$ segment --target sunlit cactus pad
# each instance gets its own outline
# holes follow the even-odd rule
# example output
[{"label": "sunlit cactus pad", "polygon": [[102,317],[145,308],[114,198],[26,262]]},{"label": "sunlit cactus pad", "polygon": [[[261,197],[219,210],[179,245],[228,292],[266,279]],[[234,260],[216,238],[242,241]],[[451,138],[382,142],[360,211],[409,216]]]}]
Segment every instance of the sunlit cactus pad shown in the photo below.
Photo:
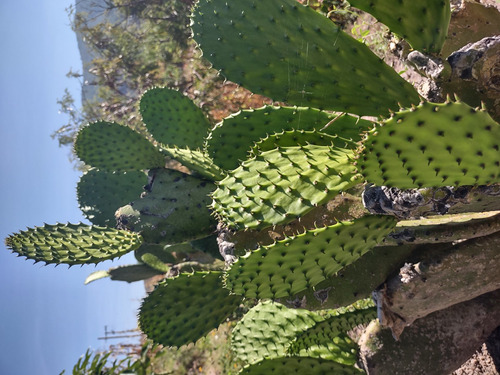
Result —
[{"label": "sunlit cactus pad", "polygon": [[251,148],[250,155],[255,156],[262,152],[281,147],[291,147],[301,145],[305,146],[309,144],[324,146],[333,146],[344,149],[353,149],[357,148],[357,143],[345,138],[334,135],[330,135],[319,131],[289,130],[270,135],[262,139]]},{"label": "sunlit cactus pad", "polygon": [[134,200],[138,199],[148,181],[145,173],[141,171],[117,172],[103,171],[95,169],[91,169],[81,177],[77,185],[77,196],[80,208],[88,220],[97,225],[114,227],[116,223],[114,214],[118,208]]},{"label": "sunlit cactus pad", "polygon": [[141,330],[154,342],[166,346],[180,346],[196,341],[218,326],[235,310],[241,301],[240,297],[232,295],[222,287],[221,278],[221,273],[217,272],[206,273],[202,272],[196,272],[192,274],[182,274],[173,279],[167,279],[159,284],[154,291],[145,298],[140,309],[139,322]]},{"label": "sunlit cactus pad", "polygon": [[29,228],[25,231],[21,231],[6,238],[5,242],[7,247],[21,256],[48,264],[66,264],[70,265],[96,263],[119,257],[139,247],[142,242],[141,236],[136,233],[110,228],[69,223],[67,224],[45,225],[41,227]]},{"label": "sunlit cactus pad", "polygon": [[360,141],[360,133],[370,127],[370,122],[347,115],[338,116],[328,112],[306,107],[288,107],[266,106],[255,110],[244,110],[228,117],[214,127],[208,137],[206,147],[209,154],[220,167],[228,170],[236,168],[241,160],[245,160],[253,143],[274,133],[279,133],[285,130],[319,130],[323,128],[333,120],[336,120],[324,132],[332,135],[336,135],[356,141]]},{"label": "sunlit cactus pad", "polygon": [[239,375],[253,375],[282,374],[296,374],[319,375],[355,375],[366,374],[363,371],[353,366],[348,366],[332,361],[324,360],[316,358],[302,357],[281,357],[283,358],[266,359],[245,368],[239,372]]},{"label": "sunlit cactus pad", "polygon": [[446,38],[449,23],[451,15],[450,0],[349,0],[350,4],[371,14],[381,22],[385,24],[395,33],[407,40],[410,45],[415,49],[425,52],[432,52],[436,53],[440,52]]},{"label": "sunlit cactus pad", "polygon": [[224,76],[254,92],[288,104],[367,115],[386,115],[389,108],[398,109],[398,101],[404,105],[416,104],[419,100],[417,92],[393,70],[371,52],[367,46],[344,33],[326,17],[294,0],[232,0],[201,0],[194,12],[194,22],[192,26],[195,39],[206,57]]},{"label": "sunlit cactus pad", "polygon": [[[278,298],[290,296],[302,290],[313,287],[325,279],[336,274],[340,270],[354,262],[370,250],[388,234],[396,224],[396,220],[388,216],[366,216],[351,222],[345,222],[305,232],[297,236],[287,238],[272,245],[262,247],[238,259],[226,273],[225,281],[226,285],[233,293],[238,294],[251,298]],[[361,280],[369,275],[358,275]]]},{"label": "sunlit cactus pad", "polygon": [[238,359],[246,363],[254,363],[264,358],[271,358],[283,356],[291,340],[295,338],[297,334],[306,330],[324,319],[322,316],[316,313],[300,309],[290,309],[279,303],[270,301],[262,302],[255,306],[238,322],[233,330],[231,340],[231,348]]},{"label": "sunlit cactus pad", "polygon": [[212,207],[218,215],[228,226],[236,228],[261,228],[290,221],[306,213],[316,206],[324,203],[339,193],[357,184],[360,176],[355,174],[355,169],[350,159],[353,151],[326,146],[307,145],[303,146],[280,148],[260,153],[256,157],[243,162],[240,167],[228,173],[227,177],[219,183],[217,190],[213,194],[214,202]]},{"label": "sunlit cactus pad", "polygon": [[194,148],[201,148],[203,145],[203,139],[206,135],[209,129],[210,125],[207,119],[201,110],[187,97],[175,90],[166,88],[154,88],[149,90],[141,97],[140,104],[140,111],[144,123],[149,131],[157,141],[165,145]]},{"label": "sunlit cactus pad", "polygon": [[461,102],[450,102],[439,104],[426,102],[413,109],[398,112],[369,134],[358,160],[359,170],[368,182],[378,185],[402,188],[431,187],[469,185],[483,185],[500,182],[500,125],[493,120],[485,110],[476,110]]},{"label": "sunlit cactus pad", "polygon": [[357,362],[358,346],[346,333],[359,325],[368,323],[372,320],[377,318],[376,307],[371,307],[354,311],[345,312],[329,318],[317,324],[306,331],[298,335],[288,348],[289,355],[321,358],[330,360],[349,365],[353,365]]},{"label": "sunlit cactus pad", "polygon": [[97,168],[112,171],[119,171],[140,170],[165,166],[164,156],[144,137],[130,128],[116,123],[104,122],[103,121],[90,124],[82,128],[77,135],[74,148],[77,155],[85,164]]},{"label": "sunlit cactus pad", "polygon": [[117,221],[119,226],[134,231],[141,232],[146,242],[152,243],[173,244],[207,236],[215,230],[215,221],[208,208],[210,201],[209,195],[215,188],[212,182],[188,175],[178,171],[166,169],[154,169],[149,171],[150,184],[146,187],[146,191],[141,198],[128,205],[121,208],[116,212]]}]

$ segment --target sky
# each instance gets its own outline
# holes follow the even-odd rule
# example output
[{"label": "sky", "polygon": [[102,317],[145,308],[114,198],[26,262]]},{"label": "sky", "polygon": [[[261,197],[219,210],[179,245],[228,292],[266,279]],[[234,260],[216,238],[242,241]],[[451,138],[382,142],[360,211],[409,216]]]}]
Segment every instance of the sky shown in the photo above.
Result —
[{"label": "sky", "polygon": [[45,265],[14,256],[6,247],[2,239],[14,232],[46,223],[86,222],[79,209],[76,197],[76,185],[80,176],[69,160],[70,149],[59,147],[57,141],[49,136],[67,121],[63,114],[59,114],[57,102],[67,88],[79,104],[80,88],[78,81],[65,77],[68,70],[78,71],[82,69],[76,38],[70,27],[70,22],[65,9],[73,3],[69,0],[0,0],[0,7],[0,137],[0,375],[58,375],[64,368],[68,375],[80,356],[89,348],[101,350],[120,341],[97,340],[104,335],[104,325],[110,330],[134,329],[137,325],[136,314],[144,293],[143,282],[131,284],[105,279],[84,286],[84,279],[93,271],[135,262],[131,253],[114,262],[108,261],[95,266],[74,267]]}]

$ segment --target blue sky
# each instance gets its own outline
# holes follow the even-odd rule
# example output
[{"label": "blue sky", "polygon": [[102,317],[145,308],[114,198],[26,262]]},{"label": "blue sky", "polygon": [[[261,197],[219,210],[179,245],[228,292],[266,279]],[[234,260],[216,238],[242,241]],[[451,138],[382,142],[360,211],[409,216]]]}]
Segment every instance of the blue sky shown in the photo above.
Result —
[{"label": "blue sky", "polygon": [[54,375],[65,369],[68,375],[78,359],[88,348],[103,349],[114,342],[105,343],[96,338],[104,335],[104,326],[118,331],[136,327],[136,311],[144,294],[143,283],[128,284],[104,279],[85,286],[83,282],[86,276],[97,269],[105,269],[119,264],[134,263],[134,258],[129,255],[116,262],[106,262],[94,267],[43,266],[16,256],[6,249],[2,239],[11,233],[45,223],[85,221],[78,208],[75,186],[81,173],[74,170],[68,158],[69,149],[61,147],[49,136],[67,120],[58,111],[57,99],[61,98],[66,87],[79,102],[80,88],[77,82],[65,77],[68,70],[82,71],[75,36],[69,25],[69,20],[65,9],[73,2],[66,0],[1,0],[0,5],[0,48],[2,56],[0,62],[0,238],[0,375]]}]

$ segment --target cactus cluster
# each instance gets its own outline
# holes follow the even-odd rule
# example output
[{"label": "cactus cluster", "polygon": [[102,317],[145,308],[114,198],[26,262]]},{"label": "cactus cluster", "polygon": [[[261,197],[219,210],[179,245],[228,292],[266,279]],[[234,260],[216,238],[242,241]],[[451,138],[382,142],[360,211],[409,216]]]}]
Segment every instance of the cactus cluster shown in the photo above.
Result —
[{"label": "cactus cluster", "polygon": [[[412,87],[360,42],[351,38],[321,14],[293,0],[200,0],[193,13],[193,34],[205,57],[228,79],[289,106],[271,106],[235,113],[212,127],[201,111],[185,95],[167,88],[154,88],[144,94],[139,105],[145,126],[143,135],[117,123],[96,122],[81,129],[74,144],[77,156],[91,168],[77,186],[81,210],[94,225],[49,225],[13,234],[5,242],[17,254],[46,263],[91,264],[134,251],[139,265],[96,273],[88,281],[104,277],[132,281],[155,274],[196,268],[187,254],[200,253],[209,258],[211,271],[183,272],[160,283],[144,301],[139,314],[140,327],[154,343],[177,347],[197,340],[228,318],[244,300],[255,305],[233,329],[232,347],[237,357],[247,365],[240,374],[284,373],[288,371],[312,374],[356,374],[357,344],[348,336],[348,331],[375,318],[375,309],[366,301],[346,310],[326,310],[351,304],[367,296],[411,253],[412,246],[380,246],[397,225],[396,217],[362,213],[345,220],[334,218],[331,225],[304,224],[303,230],[287,235],[286,227],[300,227],[304,217],[349,191],[358,194],[364,184],[410,189],[470,185],[487,185],[500,182],[500,125],[483,109],[474,109],[458,100],[439,103],[424,102]],[[352,1],[353,5],[368,11],[421,51],[437,52],[442,48],[450,15],[448,1]],[[234,251],[223,266],[216,262],[216,240],[224,257],[236,246],[216,233],[277,233],[271,244],[243,247],[243,251]],[[381,116],[381,120],[361,119],[362,115]],[[172,167],[174,159],[185,168]]]}]

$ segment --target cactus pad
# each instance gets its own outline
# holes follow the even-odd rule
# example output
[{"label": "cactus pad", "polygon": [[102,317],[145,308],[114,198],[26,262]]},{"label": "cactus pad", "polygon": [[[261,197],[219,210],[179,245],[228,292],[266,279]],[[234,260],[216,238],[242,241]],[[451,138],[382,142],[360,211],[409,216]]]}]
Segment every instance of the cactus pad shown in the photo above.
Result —
[{"label": "cactus pad", "polygon": [[397,271],[404,263],[416,245],[406,246],[399,246],[390,247],[382,246],[377,246],[354,262],[337,273],[321,282],[314,287],[302,291],[286,299],[286,304],[293,307],[299,304],[304,308],[311,310],[317,310],[329,308],[336,308],[350,304],[361,298],[369,297],[374,290],[385,281],[390,274]]},{"label": "cactus pad", "polygon": [[294,374],[321,375],[329,374],[342,375],[360,375],[366,373],[353,366],[348,366],[332,361],[306,357],[284,357],[282,358],[266,359],[252,365],[246,367],[237,374],[240,375],[253,375],[276,374]]},{"label": "cactus pad", "polygon": [[230,295],[228,291],[222,287],[219,272],[196,272],[192,274],[182,274],[173,279],[168,279],[158,284],[155,290],[144,299],[139,314],[139,322],[141,330],[154,342],[166,346],[181,346],[198,340],[220,324],[235,310],[241,301],[238,296]]},{"label": "cactus pad", "polygon": [[173,147],[169,148],[163,147],[161,152],[176,160],[194,172],[201,176],[211,180],[219,180],[223,178],[223,172],[204,151],[196,150],[191,150],[187,148],[183,148]]},{"label": "cactus pad", "polygon": [[163,167],[165,163],[164,156],[144,137],[130,128],[115,123],[103,122],[96,122],[84,127],[79,131],[75,141],[75,152],[82,162],[90,166],[101,169],[111,171],[121,171],[140,170],[158,167]]},{"label": "cactus pad", "polygon": [[326,146],[307,145],[303,146],[280,148],[260,153],[254,158],[243,162],[240,167],[228,173],[227,177],[219,183],[217,190],[213,194],[214,201],[212,207],[217,214],[228,226],[236,228],[262,228],[290,221],[306,213],[316,206],[324,203],[339,193],[357,184],[360,180],[360,176],[355,174],[355,168],[350,160],[353,151]]},{"label": "cactus pad", "polygon": [[443,45],[446,38],[451,15],[450,0],[421,0],[417,1],[407,0],[349,0],[350,4],[371,14],[379,21],[385,24],[395,33],[407,40],[413,48],[424,52],[439,53]]},{"label": "cactus pad", "polygon": [[375,307],[365,309],[361,309],[349,312],[345,312],[336,316],[331,317],[317,324],[306,331],[298,335],[288,348],[288,354],[298,356],[320,358],[334,361],[348,365],[353,365],[356,363],[358,351],[358,345],[346,334],[352,329],[359,325],[368,323],[372,320],[377,318],[377,313]]},{"label": "cactus pad", "polygon": [[393,70],[371,52],[367,46],[344,33],[327,18],[308,7],[299,4],[294,0],[258,0],[249,2],[245,0],[201,0],[194,12],[193,30],[195,39],[203,51],[205,56],[226,78],[243,86],[251,91],[291,105],[304,106],[367,115],[386,115],[388,109],[398,109],[398,102],[408,106],[419,101],[418,93]]},{"label": "cactus pad", "polygon": [[110,277],[111,280],[120,281],[125,281],[129,283],[145,280],[154,276],[161,274],[161,272],[144,264],[133,264],[131,265],[125,265],[108,269],[110,270],[104,271],[102,270],[91,273],[85,280],[84,284],[88,284],[99,279]]},{"label": "cactus pad", "polygon": [[166,88],[154,88],[149,90],[141,97],[140,104],[140,111],[144,123],[149,131],[157,141],[165,145],[193,148],[199,148],[203,146],[203,139],[208,132],[210,124],[201,110],[187,97],[178,91]]},{"label": "cactus pad", "polygon": [[209,154],[217,165],[224,169],[228,170],[236,168],[241,160],[245,160],[252,144],[269,135],[287,130],[320,130],[333,120],[332,124],[322,131],[326,133],[358,141],[361,140],[360,133],[371,128],[371,122],[353,116],[343,115],[336,117],[331,113],[310,108],[266,106],[255,110],[244,110],[230,116],[214,127],[208,137],[206,147]]},{"label": "cactus pad", "polygon": [[279,303],[270,301],[262,302],[255,306],[238,322],[233,330],[231,340],[231,348],[238,359],[249,364],[254,363],[264,358],[273,358],[285,355],[287,347],[292,339],[294,339],[298,333],[306,330],[324,319],[322,316],[316,313],[298,309],[290,309]]},{"label": "cactus pad", "polygon": [[348,139],[337,136],[332,136],[318,131],[290,130],[270,135],[262,139],[253,146],[250,151],[250,156],[255,156],[262,152],[271,150],[277,148],[290,147],[311,144],[321,146],[333,146],[345,149],[356,149],[358,144]]},{"label": "cactus pad", "polygon": [[91,169],[80,178],[77,187],[77,196],[80,208],[88,220],[97,225],[115,227],[115,211],[120,207],[138,198],[143,191],[143,186],[147,185],[147,178],[146,174],[140,171],[116,172],[103,171],[95,169]]},{"label": "cactus pad", "polygon": [[136,233],[110,228],[69,223],[67,224],[45,225],[41,227],[29,228],[6,238],[5,242],[7,247],[21,256],[48,264],[66,264],[71,265],[97,263],[121,256],[139,247],[142,242],[141,236]]},{"label": "cactus pad", "polygon": [[357,260],[364,254],[368,252],[390,232],[396,224],[396,220],[388,216],[366,216],[351,222],[345,222],[305,232],[297,236],[287,238],[272,245],[261,247],[238,259],[227,272],[225,280],[227,286],[233,293],[243,295],[249,298],[278,298],[291,296],[305,289],[313,287]]},{"label": "cactus pad", "polygon": [[120,208],[116,213],[117,221],[119,226],[134,231],[141,232],[146,242],[151,243],[172,244],[204,237],[211,234],[215,229],[215,222],[208,208],[210,201],[208,194],[214,190],[214,185],[209,181],[200,179],[175,170],[163,169],[154,169],[149,172],[150,183],[147,187],[146,192],[142,197],[131,204]]},{"label": "cactus pad", "polygon": [[364,143],[364,148],[359,155],[358,162],[359,170],[368,182],[381,186],[397,187],[403,189],[422,187],[432,187],[470,185],[483,185],[499,182],[500,178],[500,125],[493,120],[485,110],[476,110],[461,102],[450,102],[439,104],[426,102],[413,109],[400,111],[371,132]]}]

